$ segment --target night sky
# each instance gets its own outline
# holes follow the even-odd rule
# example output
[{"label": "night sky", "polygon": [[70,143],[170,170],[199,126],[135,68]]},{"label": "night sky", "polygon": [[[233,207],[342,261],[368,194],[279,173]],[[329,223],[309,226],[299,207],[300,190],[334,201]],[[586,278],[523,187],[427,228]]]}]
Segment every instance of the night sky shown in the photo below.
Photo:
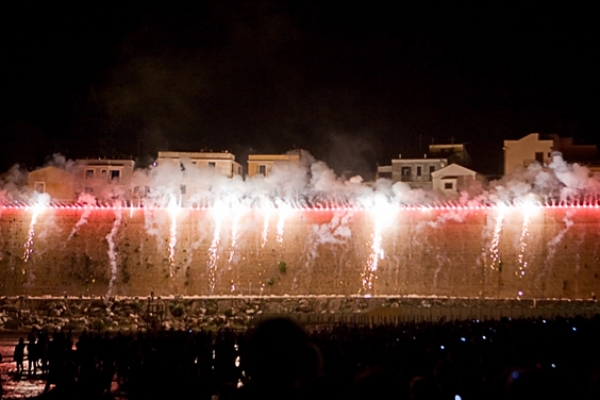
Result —
[{"label": "night sky", "polygon": [[600,26],[594,10],[572,6],[527,8],[505,2],[482,2],[475,7],[456,2],[416,5],[412,2],[302,1],[214,1],[177,5],[166,2],[133,2],[118,6],[86,1],[83,8],[52,5],[36,8],[29,4],[3,12],[1,45],[3,70],[0,85],[0,172],[17,162],[30,169],[42,165],[47,157],[57,152],[69,157],[133,157],[143,163],[161,151],[230,150],[242,163],[250,152],[284,152],[293,148],[305,148],[339,172],[349,169],[371,178],[377,164],[388,164],[391,157],[420,155],[429,143],[466,142],[476,170],[489,174],[502,172],[502,139],[516,139],[532,132],[555,133],[586,143],[600,144],[598,43]]}]

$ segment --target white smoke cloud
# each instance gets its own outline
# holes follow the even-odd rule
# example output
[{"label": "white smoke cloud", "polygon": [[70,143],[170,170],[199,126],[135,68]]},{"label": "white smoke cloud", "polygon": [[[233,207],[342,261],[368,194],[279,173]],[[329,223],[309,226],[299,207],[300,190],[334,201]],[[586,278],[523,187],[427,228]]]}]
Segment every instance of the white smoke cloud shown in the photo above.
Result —
[{"label": "white smoke cloud", "polygon": [[[346,205],[364,207],[375,204],[371,199],[382,196],[390,204],[410,206],[456,204],[468,206],[503,204],[516,204],[524,200],[540,204],[548,204],[600,197],[600,179],[584,166],[566,163],[558,153],[553,154],[553,161],[548,165],[532,164],[487,185],[473,180],[456,195],[446,195],[432,190],[412,189],[404,182],[393,182],[388,179],[379,179],[375,182],[364,182],[361,176],[355,176],[347,180],[337,176],[324,162],[315,160],[308,152],[302,151],[299,163],[276,163],[267,177],[260,175],[244,179],[239,176],[228,178],[212,168],[199,167],[184,158],[180,163],[162,163],[149,169],[139,169],[134,171],[131,183],[126,185],[106,184],[101,192],[96,194],[100,202],[109,202],[130,200],[132,204],[148,207],[167,207],[174,197],[180,206],[207,207],[219,200],[228,206],[263,207],[277,208],[282,202],[293,207],[309,207],[316,204],[327,205]],[[0,201],[31,200],[32,190],[27,187],[27,174],[16,165],[0,176]],[[60,154],[54,154],[46,164],[71,172],[79,179],[83,179],[82,174],[76,173],[78,166]],[[82,181],[76,187],[86,187]]]}]

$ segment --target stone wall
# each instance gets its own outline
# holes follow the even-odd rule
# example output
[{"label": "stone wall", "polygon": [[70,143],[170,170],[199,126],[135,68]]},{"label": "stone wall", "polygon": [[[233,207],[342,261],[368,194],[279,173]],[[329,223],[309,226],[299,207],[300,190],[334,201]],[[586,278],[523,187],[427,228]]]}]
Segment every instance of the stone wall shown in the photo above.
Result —
[{"label": "stone wall", "polygon": [[266,318],[277,316],[291,317],[304,325],[317,325],[321,326],[339,323],[366,324],[401,323],[400,322],[477,319],[482,320],[506,317],[543,317],[547,318],[580,316],[591,317],[600,313],[600,306],[597,301],[549,301],[505,300],[449,299],[363,298],[354,297],[258,298],[121,298],[102,299],[98,298],[47,298],[5,297],[0,299],[0,332],[27,332],[34,328],[51,330],[62,329],[79,332],[83,329],[105,331],[135,331],[141,329],[218,329],[223,328],[244,329]]},{"label": "stone wall", "polygon": [[512,208],[421,210],[338,211],[298,210],[268,213],[259,211],[199,209],[180,209],[176,215],[164,209],[73,209],[47,208],[36,214],[34,209],[0,208],[0,296],[137,296],[144,298],[153,293],[157,296],[369,296],[510,299],[593,299],[600,290],[600,257],[598,253],[600,218],[600,209],[570,207],[527,210]]}]

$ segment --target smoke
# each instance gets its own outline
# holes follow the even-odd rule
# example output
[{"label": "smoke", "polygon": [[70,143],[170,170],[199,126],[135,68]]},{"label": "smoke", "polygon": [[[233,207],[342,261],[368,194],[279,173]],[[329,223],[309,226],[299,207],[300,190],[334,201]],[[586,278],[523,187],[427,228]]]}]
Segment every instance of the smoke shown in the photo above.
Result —
[{"label": "smoke", "polygon": [[55,153],[51,156],[46,158],[46,163],[45,161],[44,167],[52,166],[61,169],[71,172],[75,170],[77,164],[72,160],[68,160],[65,156],[60,153]]},{"label": "smoke", "polygon": [[576,164],[567,164],[560,153],[554,152],[552,162],[548,165],[532,164],[525,168],[522,168],[498,181],[491,182],[488,190],[478,197],[480,201],[494,204],[500,202],[507,204],[515,204],[527,199],[535,203],[552,204],[571,201],[597,200],[600,193],[600,180],[586,167]]},{"label": "smoke", "polygon": [[15,164],[6,172],[0,175],[0,203],[9,203],[18,200],[25,200],[31,197],[33,194],[27,186],[27,172],[21,169],[20,164]]},{"label": "smoke", "polygon": [[[77,233],[80,228],[88,222],[88,219],[92,211],[90,207],[85,207],[83,212],[78,222],[76,223],[66,241],[67,242]],[[79,197],[77,202],[86,206],[96,205],[96,200],[93,196],[86,193],[82,193]]]},{"label": "smoke", "polygon": [[[532,164],[487,185],[479,181],[471,181],[459,193],[448,194],[426,189],[411,189],[407,183],[381,179],[374,182],[365,182],[359,174],[348,179],[339,176],[324,162],[315,160],[307,151],[300,151],[300,163],[275,163],[268,176],[259,175],[245,179],[237,175],[232,178],[227,177],[215,168],[204,168],[193,164],[190,160],[182,159],[181,164],[168,162],[134,171],[131,182],[106,183],[97,195],[98,200],[104,202],[119,202],[128,201],[135,205],[147,208],[167,207],[173,198],[182,207],[210,207],[219,201],[227,207],[269,208],[276,209],[283,205],[295,208],[319,206],[331,207],[347,206],[371,209],[385,202],[392,205],[414,206],[460,205],[470,207],[485,205],[554,204],[581,201],[596,202],[600,196],[600,179],[584,166],[566,163],[559,153],[554,153],[552,162],[548,165]],[[0,202],[13,203],[17,201],[32,202],[33,191],[27,180],[27,173],[16,165],[0,176]],[[46,165],[56,167],[72,173],[75,181],[74,187],[82,189],[87,185],[78,165],[59,154],[55,154],[48,158]],[[87,204],[94,204],[94,200],[77,193],[80,197],[78,201]],[[155,222],[148,221],[147,231],[154,236]],[[442,218],[458,220],[456,216],[450,215]]]}]

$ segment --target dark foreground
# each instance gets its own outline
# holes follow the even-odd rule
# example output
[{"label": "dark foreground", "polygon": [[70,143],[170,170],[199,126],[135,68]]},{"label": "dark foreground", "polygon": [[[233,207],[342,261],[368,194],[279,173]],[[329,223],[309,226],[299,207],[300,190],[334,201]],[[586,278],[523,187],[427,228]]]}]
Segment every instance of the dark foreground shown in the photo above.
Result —
[{"label": "dark foreground", "polygon": [[[600,399],[600,316],[590,318],[514,319],[406,323],[395,325],[364,326],[343,324],[306,330],[286,319],[265,320],[258,327],[244,332],[225,329],[218,331],[163,330],[121,334],[83,332],[78,338],[69,337],[68,332],[37,332],[29,337],[39,345],[30,347],[37,361],[37,379],[29,375],[27,359],[22,374],[15,374],[13,359],[5,355],[2,382],[13,391],[7,395],[17,398],[32,396],[41,399],[210,399],[286,398],[291,399],[459,399],[569,398]],[[15,392],[14,379],[24,384],[33,384],[37,391]]]}]

